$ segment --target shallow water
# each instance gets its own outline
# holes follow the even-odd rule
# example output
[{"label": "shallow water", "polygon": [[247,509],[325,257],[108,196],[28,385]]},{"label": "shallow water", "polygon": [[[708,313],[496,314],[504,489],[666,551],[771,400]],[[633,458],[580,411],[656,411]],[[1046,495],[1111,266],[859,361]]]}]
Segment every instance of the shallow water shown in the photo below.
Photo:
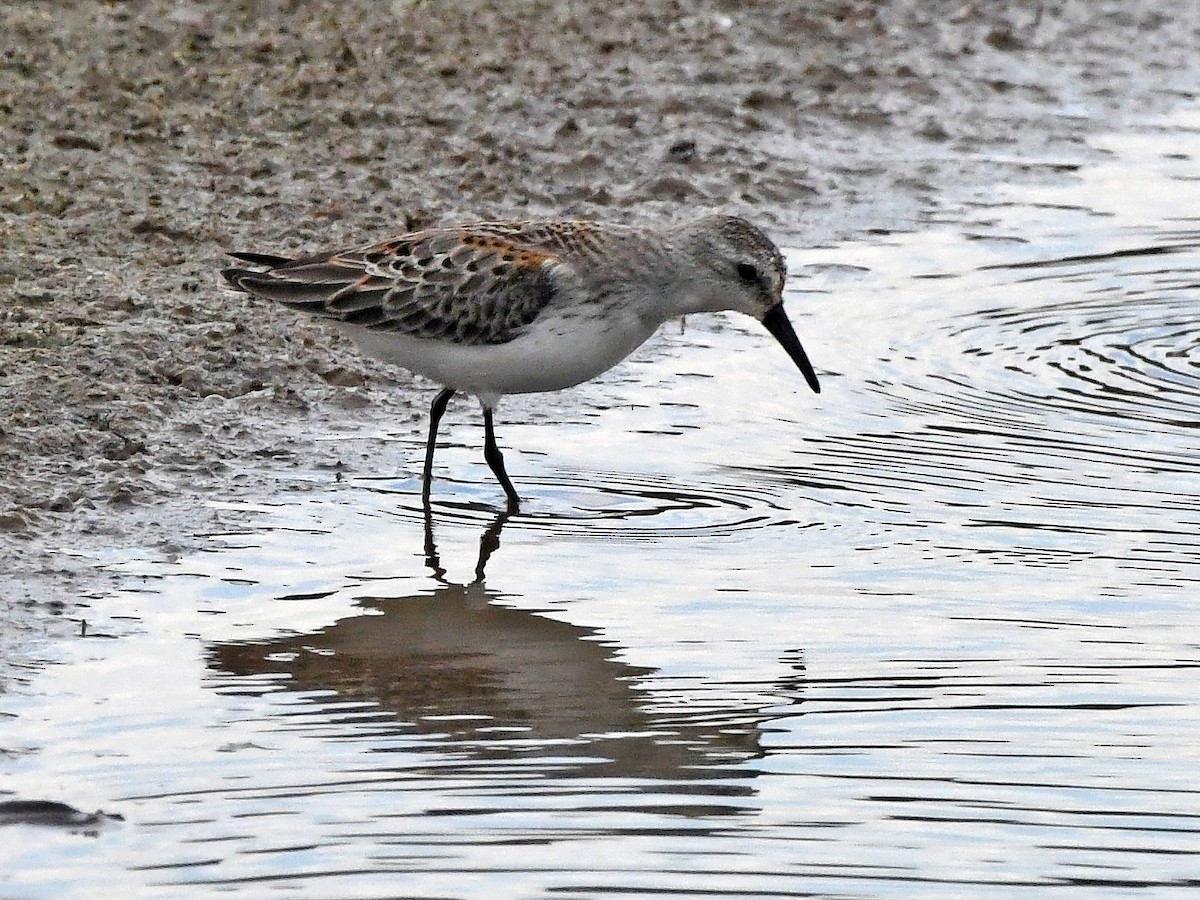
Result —
[{"label": "shallow water", "polygon": [[450,407],[430,522],[417,498],[420,429],[339,435],[352,476],[337,483],[321,472],[282,486],[278,506],[214,505],[212,549],[171,565],[125,556],[104,563],[128,574],[127,589],[94,600],[86,631],[20,695],[1,697],[3,789],[15,798],[57,800],[109,814],[85,827],[8,825],[0,835],[0,894],[31,897],[194,896],[219,891],[313,897],[886,896],[1190,894],[1200,883],[1200,608],[1200,158],[1200,112],[1105,141],[1107,160],[1056,188],[998,188],[979,195],[974,221],[792,255],[790,310],[825,387],[816,398],[767,335],[743,320],[695,320],[671,329],[616,372],[572,393],[505,403],[498,432],[526,508],[510,518],[480,457],[478,417],[468,401]]}]

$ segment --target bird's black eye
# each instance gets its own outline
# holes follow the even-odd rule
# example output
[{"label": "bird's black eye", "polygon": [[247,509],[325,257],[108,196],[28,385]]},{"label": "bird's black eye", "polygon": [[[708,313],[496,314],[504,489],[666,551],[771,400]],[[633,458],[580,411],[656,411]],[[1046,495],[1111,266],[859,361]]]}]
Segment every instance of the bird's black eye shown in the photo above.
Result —
[{"label": "bird's black eye", "polygon": [[756,267],[747,263],[739,263],[736,268],[737,274],[742,281],[749,284],[757,283],[759,279],[759,273]]}]

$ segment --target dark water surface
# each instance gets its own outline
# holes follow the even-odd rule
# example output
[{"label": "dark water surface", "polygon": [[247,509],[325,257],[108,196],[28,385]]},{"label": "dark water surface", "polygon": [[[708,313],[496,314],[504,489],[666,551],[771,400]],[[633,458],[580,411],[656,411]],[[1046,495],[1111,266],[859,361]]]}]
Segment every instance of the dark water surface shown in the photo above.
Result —
[{"label": "dark water surface", "polygon": [[1200,113],[1105,141],[1108,160],[1055,189],[997,189],[979,196],[974,221],[793,255],[789,307],[826,388],[815,398],[768,337],[747,320],[689,320],[599,382],[562,395],[507,402],[499,434],[528,509],[506,520],[494,511],[502,496],[480,460],[477,415],[468,402],[451,407],[431,523],[417,500],[420,433],[337,435],[360,477],[282,493],[277,507],[214,506],[213,550],[170,565],[120,557],[105,564],[129,573],[128,589],[93,601],[89,639],[77,641],[21,695],[0,697],[0,799],[63,801],[93,815],[91,827],[9,824],[0,831],[0,896],[36,897],[205,896],[399,897],[794,896],[1194,896],[1200,885],[1200,166]]}]

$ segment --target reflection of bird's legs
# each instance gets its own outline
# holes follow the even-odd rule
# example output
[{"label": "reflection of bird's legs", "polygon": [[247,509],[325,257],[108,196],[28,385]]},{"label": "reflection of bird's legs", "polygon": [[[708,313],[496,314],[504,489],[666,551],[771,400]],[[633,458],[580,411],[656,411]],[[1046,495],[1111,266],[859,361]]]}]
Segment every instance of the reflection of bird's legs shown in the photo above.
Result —
[{"label": "reflection of bird's legs", "polygon": [[424,548],[426,565],[432,570],[434,579],[444,584],[446,571],[441,565],[434,538],[432,512],[427,495],[424,499]]},{"label": "reflection of bird's legs", "polygon": [[[479,556],[476,563],[474,584],[483,584],[487,562],[500,544],[500,533],[512,513],[505,511],[498,514],[496,518],[481,535]],[[423,508],[424,518],[424,541],[425,563],[439,583],[447,584],[446,571],[441,563],[434,536],[432,508],[426,501]]]},{"label": "reflection of bird's legs", "polygon": [[500,546],[500,534],[512,511],[506,511],[499,514],[493,523],[483,533],[480,540],[480,551],[475,571],[475,583],[480,584],[484,581],[485,567],[492,554]]},{"label": "reflection of bird's legs", "polygon": [[437,434],[440,422],[450,399],[454,396],[455,390],[451,388],[445,388],[435,396],[431,406],[429,431],[423,473],[422,498],[428,508],[431,486],[433,458],[434,454]]}]

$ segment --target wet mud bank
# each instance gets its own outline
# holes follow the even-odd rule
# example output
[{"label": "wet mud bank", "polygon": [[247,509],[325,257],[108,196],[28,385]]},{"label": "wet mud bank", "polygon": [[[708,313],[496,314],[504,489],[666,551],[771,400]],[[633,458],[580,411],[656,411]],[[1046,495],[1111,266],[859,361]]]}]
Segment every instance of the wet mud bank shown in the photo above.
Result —
[{"label": "wet mud bank", "polygon": [[223,292],[215,274],[229,248],[289,251],[373,240],[415,224],[482,217],[571,216],[654,222],[718,209],[745,215],[795,248],[958,220],[976,195],[999,182],[1060,180],[1095,156],[1088,135],[1122,127],[1195,99],[1200,10],[1185,0],[1018,3],[922,2],[702,3],[655,0],[615,14],[601,3],[460,4],[292,3],[22,3],[0,11],[0,419],[0,647],[0,690],[49,636],[70,630],[109,581],[94,561],[114,552],[172,556],[201,544],[218,516],[205,501],[263,497],[304,487],[300,473],[371,466],[315,436],[343,427],[419,428],[429,391],[401,373],[360,357],[343,341],[312,323]]}]

